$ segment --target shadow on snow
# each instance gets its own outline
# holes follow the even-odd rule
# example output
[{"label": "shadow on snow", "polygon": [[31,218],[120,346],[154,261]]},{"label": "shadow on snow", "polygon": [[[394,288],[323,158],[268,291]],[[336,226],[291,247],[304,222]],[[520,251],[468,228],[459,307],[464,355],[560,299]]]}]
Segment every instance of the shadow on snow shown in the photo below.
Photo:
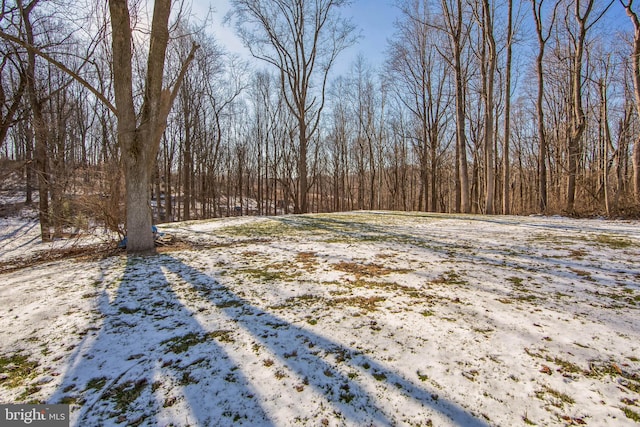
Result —
[{"label": "shadow on snow", "polygon": [[[234,365],[233,348],[208,336],[212,331],[197,321],[193,311],[183,304],[170,277],[176,275],[202,300],[250,334],[252,339],[271,352],[285,366],[328,402],[345,422],[352,424],[396,425],[400,421],[377,404],[375,395],[357,378],[375,378],[374,384],[382,382],[389,392],[401,394],[409,401],[448,418],[456,425],[485,427],[487,423],[469,413],[457,404],[436,395],[372,358],[330,339],[293,324],[252,304],[222,285],[214,278],[170,255],[143,258],[129,257],[121,283],[113,299],[104,291],[98,303],[103,316],[102,328],[92,336],[87,336],[75,350],[62,383],[49,402],[56,403],[74,397],[80,399],[81,407],[74,415],[74,425],[103,425],[123,422],[153,425],[168,421],[212,425],[250,422],[268,426],[283,420],[272,420],[257,397],[259,393],[243,371],[246,367]],[[342,365],[356,369],[360,375],[352,378],[323,358],[323,354],[340,355]],[[188,419],[178,420],[171,412],[177,400],[188,408]],[[190,351],[180,352],[180,343],[188,347]]]}]

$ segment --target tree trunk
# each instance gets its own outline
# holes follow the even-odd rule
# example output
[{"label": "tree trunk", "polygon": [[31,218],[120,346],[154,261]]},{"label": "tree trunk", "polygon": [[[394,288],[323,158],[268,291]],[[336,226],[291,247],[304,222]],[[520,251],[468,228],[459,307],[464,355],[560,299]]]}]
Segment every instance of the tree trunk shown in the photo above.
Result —
[{"label": "tree trunk", "polygon": [[540,0],[540,2],[532,1],[532,8],[535,22],[539,48],[536,60],[536,67],[538,83],[536,104],[537,122],[537,129],[539,146],[538,155],[538,208],[541,213],[546,213],[548,203],[547,184],[547,143],[544,125],[544,77],[543,62],[546,44],[551,34],[551,28],[556,17],[556,12],[559,2],[555,3],[549,30],[545,36],[543,32],[542,13],[542,4],[544,0]]},{"label": "tree trunk", "polygon": [[506,59],[505,104],[504,133],[503,156],[503,215],[510,215],[510,179],[510,137],[511,121],[510,117],[511,111],[511,76],[512,54],[513,32],[512,16],[513,14],[513,0],[508,0],[507,46]]},{"label": "tree trunk", "polygon": [[485,210],[486,214],[491,215],[495,213],[494,207],[495,187],[494,139],[494,83],[497,58],[496,47],[493,31],[493,24],[492,13],[488,0],[483,0],[483,37],[488,49],[488,64],[486,76],[485,107],[485,130],[484,134],[486,171]]},{"label": "tree trunk", "polygon": [[299,128],[300,132],[299,137],[298,178],[298,193],[296,202],[294,208],[294,213],[299,214],[308,212],[308,182],[307,173],[308,175],[307,166],[307,127],[306,120],[304,119],[299,120]]},{"label": "tree trunk", "polygon": [[132,32],[127,0],[109,0],[112,30],[113,68],[117,70],[114,81],[114,92],[116,104],[118,124],[118,139],[122,152],[125,176],[126,200],[127,252],[155,252],[154,237],[152,231],[152,213],[150,203],[150,191],[155,162],[162,135],[166,126],[167,117],[188,66],[193,59],[197,45],[193,45],[189,54],[182,67],[172,90],[163,89],[164,63],[169,37],[168,24],[171,7],[171,0],[155,0],[151,28],[144,96],[140,114],[136,114],[133,92],[132,49]]},{"label": "tree trunk", "polygon": [[[635,102],[638,114],[640,114],[640,21],[637,15],[632,9],[633,0],[629,0],[628,3],[623,5],[634,26],[634,40],[632,58],[632,62]],[[632,158],[633,172],[633,192],[636,203],[640,203],[640,138],[638,138],[634,145]]]},{"label": "tree trunk", "polygon": [[[36,55],[34,51],[30,49],[27,52],[27,67],[26,71],[27,89],[32,115],[33,130],[35,139],[34,162],[34,170],[37,176],[39,200],[39,217],[42,241],[47,241],[51,240],[49,207],[49,188],[50,180],[48,166],[47,127],[42,108],[42,102],[39,97],[36,82],[35,72],[36,68]],[[23,22],[25,29],[27,42],[30,46],[34,46],[34,36],[30,15],[37,3],[37,0],[24,7],[21,0],[18,4],[20,9]]]}]

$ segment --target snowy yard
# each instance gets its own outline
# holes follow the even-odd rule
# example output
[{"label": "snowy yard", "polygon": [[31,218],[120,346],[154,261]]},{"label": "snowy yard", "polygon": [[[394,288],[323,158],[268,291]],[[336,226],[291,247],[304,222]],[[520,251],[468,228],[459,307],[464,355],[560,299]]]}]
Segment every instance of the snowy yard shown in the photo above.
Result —
[{"label": "snowy yard", "polygon": [[57,246],[38,244],[36,224],[25,219],[1,219],[0,246],[0,402],[71,403],[73,425],[226,426],[230,425],[323,426],[349,425],[474,426],[558,425],[629,426],[640,423],[640,222],[530,217],[497,217],[381,212],[359,212],[342,214],[229,219],[166,225],[160,228],[177,236],[181,243],[153,257],[90,256],[91,248],[60,260],[25,263],[39,251],[55,253]]}]

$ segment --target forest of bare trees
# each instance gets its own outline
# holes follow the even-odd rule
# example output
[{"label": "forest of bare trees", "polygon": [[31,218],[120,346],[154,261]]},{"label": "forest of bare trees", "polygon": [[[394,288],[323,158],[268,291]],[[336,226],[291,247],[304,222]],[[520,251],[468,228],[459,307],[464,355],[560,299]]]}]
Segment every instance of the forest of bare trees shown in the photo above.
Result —
[{"label": "forest of bare trees", "polygon": [[[212,37],[208,21],[194,19],[186,2],[165,0],[143,1],[70,2],[66,0],[3,0],[0,15],[0,178],[26,190],[25,203],[36,203],[44,240],[74,229],[100,225],[129,235],[131,251],[150,248],[150,223],[236,215],[257,215],[373,209],[500,214],[542,214],[634,216],[640,215],[640,7],[632,0],[396,0],[399,17],[389,37],[384,64],[371,64],[365,56],[347,57],[344,50],[357,43],[358,30],[347,17],[347,0],[233,0],[229,20],[256,60],[236,56]],[[349,72],[335,73],[336,60],[351,64]]]}]

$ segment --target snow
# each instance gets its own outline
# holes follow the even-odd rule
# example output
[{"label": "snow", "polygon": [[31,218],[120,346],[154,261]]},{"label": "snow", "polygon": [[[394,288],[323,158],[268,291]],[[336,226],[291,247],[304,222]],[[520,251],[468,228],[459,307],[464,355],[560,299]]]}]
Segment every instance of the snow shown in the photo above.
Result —
[{"label": "snow", "polygon": [[[188,425],[469,426],[556,425],[638,425],[631,417],[640,412],[640,222],[634,221],[582,220],[565,218],[480,216],[388,212],[353,212],[349,213],[270,217],[245,217],[161,225],[159,230],[175,235],[184,244],[150,257],[127,256],[123,253],[91,260],[76,258],[29,265],[25,260],[41,251],[55,251],[68,242],[39,243],[36,224],[28,218],[1,218],[0,264],[22,266],[0,273],[0,402],[71,403],[72,425]],[[1,363],[18,354],[34,363],[25,374],[14,357],[9,365]]]}]

